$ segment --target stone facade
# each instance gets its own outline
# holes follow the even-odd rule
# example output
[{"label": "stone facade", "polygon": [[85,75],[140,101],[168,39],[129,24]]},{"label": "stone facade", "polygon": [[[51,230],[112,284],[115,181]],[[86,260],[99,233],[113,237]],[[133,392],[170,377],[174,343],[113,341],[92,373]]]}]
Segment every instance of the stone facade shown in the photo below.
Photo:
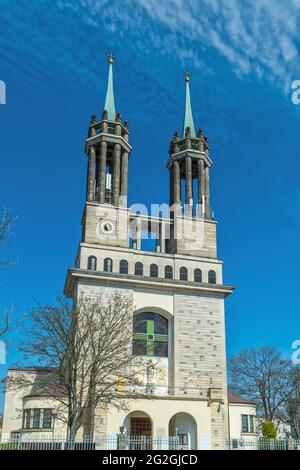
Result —
[{"label": "stone facade", "polygon": [[169,241],[170,252],[192,256],[197,256],[202,257],[213,258],[213,259],[217,257],[216,233],[216,221],[204,220],[204,219],[185,217],[187,218],[180,217],[176,217],[175,224],[175,236]]}]

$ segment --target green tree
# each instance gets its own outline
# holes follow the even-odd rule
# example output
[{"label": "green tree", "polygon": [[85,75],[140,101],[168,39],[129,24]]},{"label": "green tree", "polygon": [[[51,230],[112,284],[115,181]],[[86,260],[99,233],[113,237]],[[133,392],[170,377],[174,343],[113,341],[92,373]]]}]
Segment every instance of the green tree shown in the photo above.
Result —
[{"label": "green tree", "polygon": [[276,439],[277,434],[277,430],[275,426],[272,421],[267,420],[263,423],[262,430],[263,437],[272,439]]}]

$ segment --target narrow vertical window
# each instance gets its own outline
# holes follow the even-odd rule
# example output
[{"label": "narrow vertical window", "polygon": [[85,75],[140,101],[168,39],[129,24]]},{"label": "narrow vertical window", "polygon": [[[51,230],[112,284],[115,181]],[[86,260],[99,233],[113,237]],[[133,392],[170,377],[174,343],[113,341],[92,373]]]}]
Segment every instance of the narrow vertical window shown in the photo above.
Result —
[{"label": "narrow vertical window", "polygon": [[210,270],[208,274],[208,283],[212,284],[216,284],[216,272],[212,270]]},{"label": "narrow vertical window", "polygon": [[27,429],[31,428],[31,409],[27,409],[26,411],[25,409],[25,428]]},{"label": "narrow vertical window", "polygon": [[136,262],[135,265],[135,275],[138,275],[143,276],[143,264],[140,262]]},{"label": "narrow vertical window", "polygon": [[41,410],[36,408],[33,411],[33,429],[37,429],[40,428],[40,420]]},{"label": "narrow vertical window", "polygon": [[168,279],[173,279],[173,270],[172,266],[168,265],[166,266],[165,267],[165,278]]},{"label": "narrow vertical window", "polygon": [[158,266],[155,264],[151,264],[150,267],[150,277],[158,277]]},{"label": "narrow vertical window", "polygon": [[250,433],[254,433],[254,416],[252,415],[249,416],[250,426]]},{"label": "narrow vertical window", "polygon": [[246,415],[242,415],[242,433],[247,433],[249,432],[248,421],[248,416]]},{"label": "narrow vertical window", "polygon": [[181,267],[180,270],[180,280],[187,281],[188,279],[188,271],[186,267]]},{"label": "narrow vertical window", "polygon": [[50,429],[52,426],[52,409],[44,409],[43,418],[43,428],[46,429]]},{"label": "narrow vertical window", "polygon": [[195,269],[194,272],[194,282],[196,282],[201,283],[202,281],[202,271],[199,269]]},{"label": "narrow vertical window", "polygon": [[95,256],[89,256],[88,259],[88,270],[91,270],[96,271],[97,267],[97,260]]},{"label": "narrow vertical window", "polygon": [[104,263],[104,271],[107,272],[112,272],[113,268],[113,263],[111,258],[105,258]]},{"label": "narrow vertical window", "polygon": [[120,268],[119,270],[120,274],[128,274],[128,262],[125,260],[121,260],[120,263]]}]

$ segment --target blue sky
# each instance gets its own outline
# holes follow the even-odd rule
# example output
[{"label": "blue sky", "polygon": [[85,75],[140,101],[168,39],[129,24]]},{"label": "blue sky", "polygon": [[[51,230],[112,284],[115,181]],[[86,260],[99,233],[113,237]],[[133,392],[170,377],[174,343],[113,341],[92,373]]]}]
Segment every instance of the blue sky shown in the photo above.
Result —
[{"label": "blue sky", "polygon": [[[107,73],[107,54],[112,50],[115,55],[114,74],[116,107],[129,122],[132,135],[131,142],[134,148],[130,162],[130,203],[141,202],[148,204],[168,201],[168,176],[166,167],[168,144],[174,130],[181,128],[184,102],[184,70],[190,70],[192,103],[195,125],[203,128],[209,139],[214,164],[211,173],[211,199],[218,225],[219,258],[224,259],[224,281],[238,288],[226,302],[227,346],[229,355],[243,348],[273,343],[289,355],[292,340],[300,338],[300,319],[298,302],[299,258],[300,149],[299,130],[300,107],[292,104],[290,87],[293,80],[300,79],[298,27],[300,20],[300,1],[267,0],[248,1],[130,0],[24,1],[0,0],[0,77],[7,85],[7,105],[0,105],[0,204],[11,208],[17,218],[9,247],[1,250],[0,256],[20,259],[16,265],[0,271],[0,309],[15,303],[22,312],[30,309],[36,300],[49,302],[62,293],[67,267],[73,265],[80,234],[80,222],[85,195],[86,161],[83,148],[91,113],[101,114],[104,102]],[[9,366],[18,358],[13,347],[7,358]],[[7,369],[0,365],[0,376]]]}]

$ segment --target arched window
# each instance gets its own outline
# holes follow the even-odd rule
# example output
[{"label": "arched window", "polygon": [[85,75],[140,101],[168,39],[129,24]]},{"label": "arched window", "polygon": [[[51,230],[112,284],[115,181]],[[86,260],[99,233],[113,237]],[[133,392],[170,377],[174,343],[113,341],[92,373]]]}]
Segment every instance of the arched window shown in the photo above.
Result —
[{"label": "arched window", "polygon": [[202,281],[202,271],[199,269],[195,269],[194,272],[194,282],[198,282],[201,283]]},{"label": "arched window", "polygon": [[155,264],[151,264],[150,267],[150,277],[158,277],[158,266]]},{"label": "arched window", "polygon": [[168,265],[166,266],[165,267],[165,278],[168,279],[173,279],[173,270],[172,266]]},{"label": "arched window", "polygon": [[136,262],[135,265],[135,275],[138,275],[143,276],[143,264],[140,262]]},{"label": "arched window", "polygon": [[128,274],[128,262],[125,260],[121,260],[120,262],[120,266],[119,270],[120,274]]},{"label": "arched window", "polygon": [[208,283],[212,284],[216,284],[216,272],[212,270],[210,270],[208,274]]},{"label": "arched window", "polygon": [[188,271],[186,267],[181,267],[180,270],[180,280],[187,281],[188,279]]},{"label": "arched window", "polygon": [[113,268],[113,262],[111,258],[105,258],[104,261],[104,271],[107,272],[112,272]]},{"label": "arched window", "polygon": [[87,269],[90,270],[96,271],[97,267],[97,260],[95,256],[89,256],[88,258]]},{"label": "arched window", "polygon": [[161,357],[168,357],[168,320],[164,317],[156,313],[150,312],[144,312],[139,314],[134,315],[133,326],[133,354],[138,356]]}]

